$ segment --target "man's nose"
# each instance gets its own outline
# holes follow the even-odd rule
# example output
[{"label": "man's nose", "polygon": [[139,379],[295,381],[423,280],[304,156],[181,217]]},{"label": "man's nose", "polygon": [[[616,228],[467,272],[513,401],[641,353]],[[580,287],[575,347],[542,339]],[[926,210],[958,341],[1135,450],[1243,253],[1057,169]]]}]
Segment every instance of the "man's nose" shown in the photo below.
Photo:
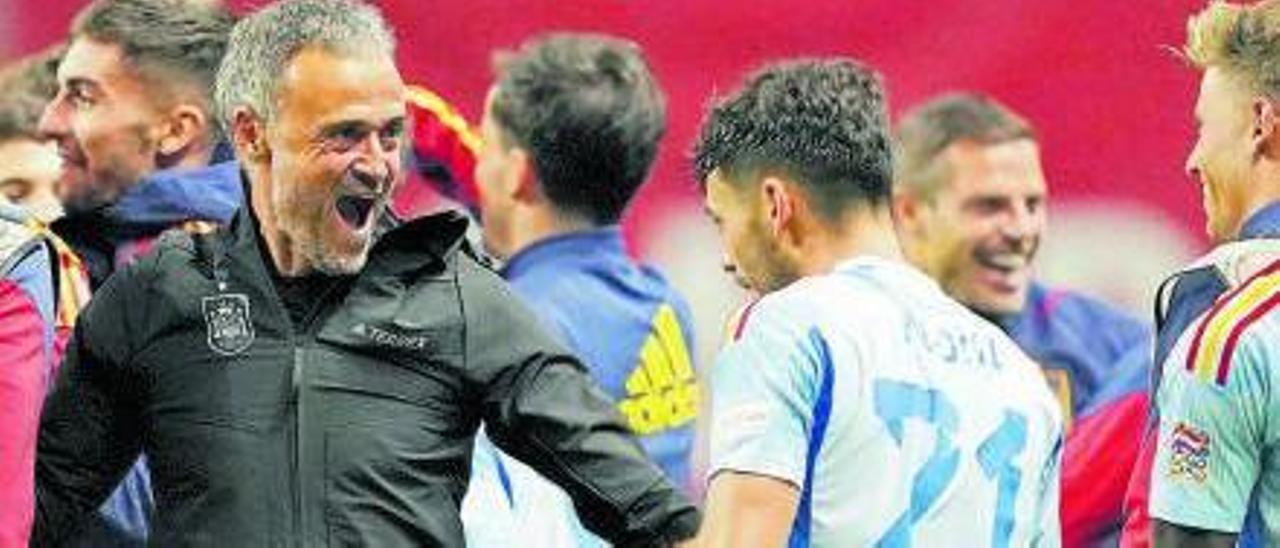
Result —
[{"label": "man's nose", "polygon": [[67,111],[64,106],[65,102],[61,100],[61,94],[52,101],[46,105],[42,112],[37,124],[37,132],[42,139],[53,139],[67,134],[69,130]]},{"label": "man's nose", "polygon": [[361,145],[361,156],[353,167],[353,173],[360,183],[372,189],[381,191],[391,175],[393,162],[400,162],[401,158],[396,146],[386,146],[378,136],[376,132],[372,132]]}]

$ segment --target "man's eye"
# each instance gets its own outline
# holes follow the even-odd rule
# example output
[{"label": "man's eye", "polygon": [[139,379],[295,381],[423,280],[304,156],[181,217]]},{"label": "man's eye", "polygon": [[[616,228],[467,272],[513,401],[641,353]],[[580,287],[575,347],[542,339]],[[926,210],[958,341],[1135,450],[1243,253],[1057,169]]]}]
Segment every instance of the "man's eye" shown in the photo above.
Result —
[{"label": "man's eye", "polygon": [[360,128],[352,127],[345,127],[337,130],[333,135],[334,139],[350,144],[356,143],[363,139],[365,133]]},{"label": "man's eye", "polygon": [[68,101],[73,107],[80,108],[86,108],[93,105],[92,99],[82,94],[74,93],[68,96]]},{"label": "man's eye", "polygon": [[7,180],[0,184],[0,194],[12,201],[17,201],[23,199],[29,194],[31,185],[26,181],[20,180]]},{"label": "man's eye", "polygon": [[405,128],[403,122],[392,122],[379,131],[380,138],[386,140],[398,140],[403,138],[405,134]]}]

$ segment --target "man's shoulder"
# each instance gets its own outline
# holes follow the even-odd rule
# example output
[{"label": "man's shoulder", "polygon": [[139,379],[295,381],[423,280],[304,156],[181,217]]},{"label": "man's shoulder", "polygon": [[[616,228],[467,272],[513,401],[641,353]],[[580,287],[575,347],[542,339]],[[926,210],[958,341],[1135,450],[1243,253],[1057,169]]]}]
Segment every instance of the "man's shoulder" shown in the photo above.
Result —
[{"label": "man's shoulder", "polygon": [[1029,294],[1027,310],[1047,318],[1052,325],[1081,327],[1092,330],[1102,328],[1110,329],[1119,326],[1125,328],[1144,329],[1144,323],[1135,316],[1106,301],[1078,290],[1059,287],[1053,287],[1037,283]]},{"label": "man's shoulder", "polygon": [[471,224],[467,217],[456,211],[445,211],[401,222],[397,221],[381,237],[371,251],[370,258],[391,262],[391,266],[412,267],[412,263],[419,263],[424,266],[430,263],[453,265],[463,263],[477,266],[484,270],[494,271],[494,261],[484,253],[469,231]]},{"label": "man's shoulder", "polygon": [[32,228],[21,210],[7,204],[0,204],[0,276],[4,276],[16,260],[21,260],[20,255],[24,255],[26,250],[30,249],[33,243],[41,241],[40,234]]},{"label": "man's shoulder", "polygon": [[1280,303],[1280,259],[1235,285],[1232,289],[1215,300],[1214,304],[1200,316],[1188,330],[1185,359],[1181,365],[1205,379],[1224,384],[1239,364],[1253,364],[1269,371],[1274,368],[1271,364],[1280,359],[1280,309],[1275,306]]}]

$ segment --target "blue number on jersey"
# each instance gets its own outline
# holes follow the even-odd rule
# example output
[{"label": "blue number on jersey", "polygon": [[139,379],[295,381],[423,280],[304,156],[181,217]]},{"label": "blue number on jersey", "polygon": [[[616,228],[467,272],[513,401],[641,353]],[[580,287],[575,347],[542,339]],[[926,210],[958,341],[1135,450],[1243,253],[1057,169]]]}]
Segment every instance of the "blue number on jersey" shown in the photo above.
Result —
[{"label": "blue number on jersey", "polygon": [[[911,546],[911,535],[914,524],[925,515],[953,479],[958,467],[960,452],[953,445],[952,437],[958,425],[958,416],[955,408],[945,394],[937,390],[897,381],[881,380],[875,382],[873,398],[876,414],[884,421],[891,435],[900,447],[903,442],[905,420],[917,419],[935,428],[935,449],[913,478],[909,506],[876,544],[881,547],[902,548]],[[1014,523],[1014,502],[1021,477],[1013,461],[1026,445],[1026,418],[1007,410],[1004,419],[999,427],[979,445],[976,456],[987,477],[997,480],[997,504],[994,527],[993,544],[995,548],[1007,547]]]},{"label": "blue number on jersey", "polygon": [[997,480],[997,503],[993,536],[993,548],[1007,548],[1015,522],[1014,508],[1016,496],[1021,480],[1021,473],[1012,461],[1025,449],[1027,426],[1025,416],[1006,410],[1002,423],[977,449],[977,458],[986,476]]}]

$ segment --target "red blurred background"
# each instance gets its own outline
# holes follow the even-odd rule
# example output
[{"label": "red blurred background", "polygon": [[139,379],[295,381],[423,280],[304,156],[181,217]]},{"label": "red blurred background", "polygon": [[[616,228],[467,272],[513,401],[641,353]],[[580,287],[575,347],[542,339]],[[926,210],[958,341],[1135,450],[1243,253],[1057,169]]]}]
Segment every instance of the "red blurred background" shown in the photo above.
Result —
[{"label": "red blurred background", "polygon": [[[771,58],[800,55],[856,55],[884,73],[895,112],[934,93],[958,88],[991,93],[1030,118],[1041,132],[1047,170],[1056,198],[1114,198],[1152,203],[1197,235],[1200,226],[1197,192],[1180,170],[1192,138],[1191,112],[1195,78],[1168,49],[1181,43],[1185,18],[1204,2],[1185,0],[1047,0],[841,1],[752,0],[748,1],[526,0],[404,1],[381,2],[401,39],[400,59],[407,78],[430,86],[455,103],[469,118],[477,119],[488,82],[490,51],[514,46],[533,34],[549,30],[597,30],[629,37],[644,47],[670,98],[671,127],[652,184],[634,208],[631,225],[642,234],[654,229],[648,221],[673,200],[697,199],[685,160],[704,107],[713,93],[731,90],[748,70]],[[59,41],[81,1],[0,0],[6,20],[0,50],[13,57]],[[240,12],[262,2],[232,2]]]},{"label": "red blurred background", "polygon": [[[490,53],[496,48],[512,48],[531,35],[550,30],[595,30],[629,37],[643,46],[670,99],[670,128],[653,179],[628,216],[628,235],[637,248],[678,272],[682,261],[704,261],[706,265],[673,274],[678,283],[695,284],[718,264],[713,237],[692,220],[699,197],[686,161],[703,109],[713,95],[734,89],[748,70],[770,59],[801,55],[853,55],[880,69],[886,78],[894,112],[941,91],[961,89],[990,93],[1024,114],[1038,127],[1054,202],[1050,242],[1062,241],[1063,264],[1046,257],[1041,272],[1054,278],[1091,286],[1122,301],[1144,302],[1156,276],[1204,244],[1198,191],[1181,169],[1195,134],[1191,115],[1197,77],[1170,50],[1182,42],[1186,17],[1204,4],[1203,0],[860,0],[645,1],[641,0],[391,0],[380,3],[401,39],[400,60],[406,79],[432,87],[477,121],[490,76]],[[29,53],[62,39],[72,14],[86,2],[66,0],[0,0],[0,57]],[[1113,279],[1121,260],[1149,266],[1127,286]],[[710,245],[687,249],[694,236],[710,238]],[[239,12],[264,2],[232,1]],[[1092,269],[1099,273],[1081,282],[1079,273]],[[1164,243],[1147,245],[1148,237]]]}]

